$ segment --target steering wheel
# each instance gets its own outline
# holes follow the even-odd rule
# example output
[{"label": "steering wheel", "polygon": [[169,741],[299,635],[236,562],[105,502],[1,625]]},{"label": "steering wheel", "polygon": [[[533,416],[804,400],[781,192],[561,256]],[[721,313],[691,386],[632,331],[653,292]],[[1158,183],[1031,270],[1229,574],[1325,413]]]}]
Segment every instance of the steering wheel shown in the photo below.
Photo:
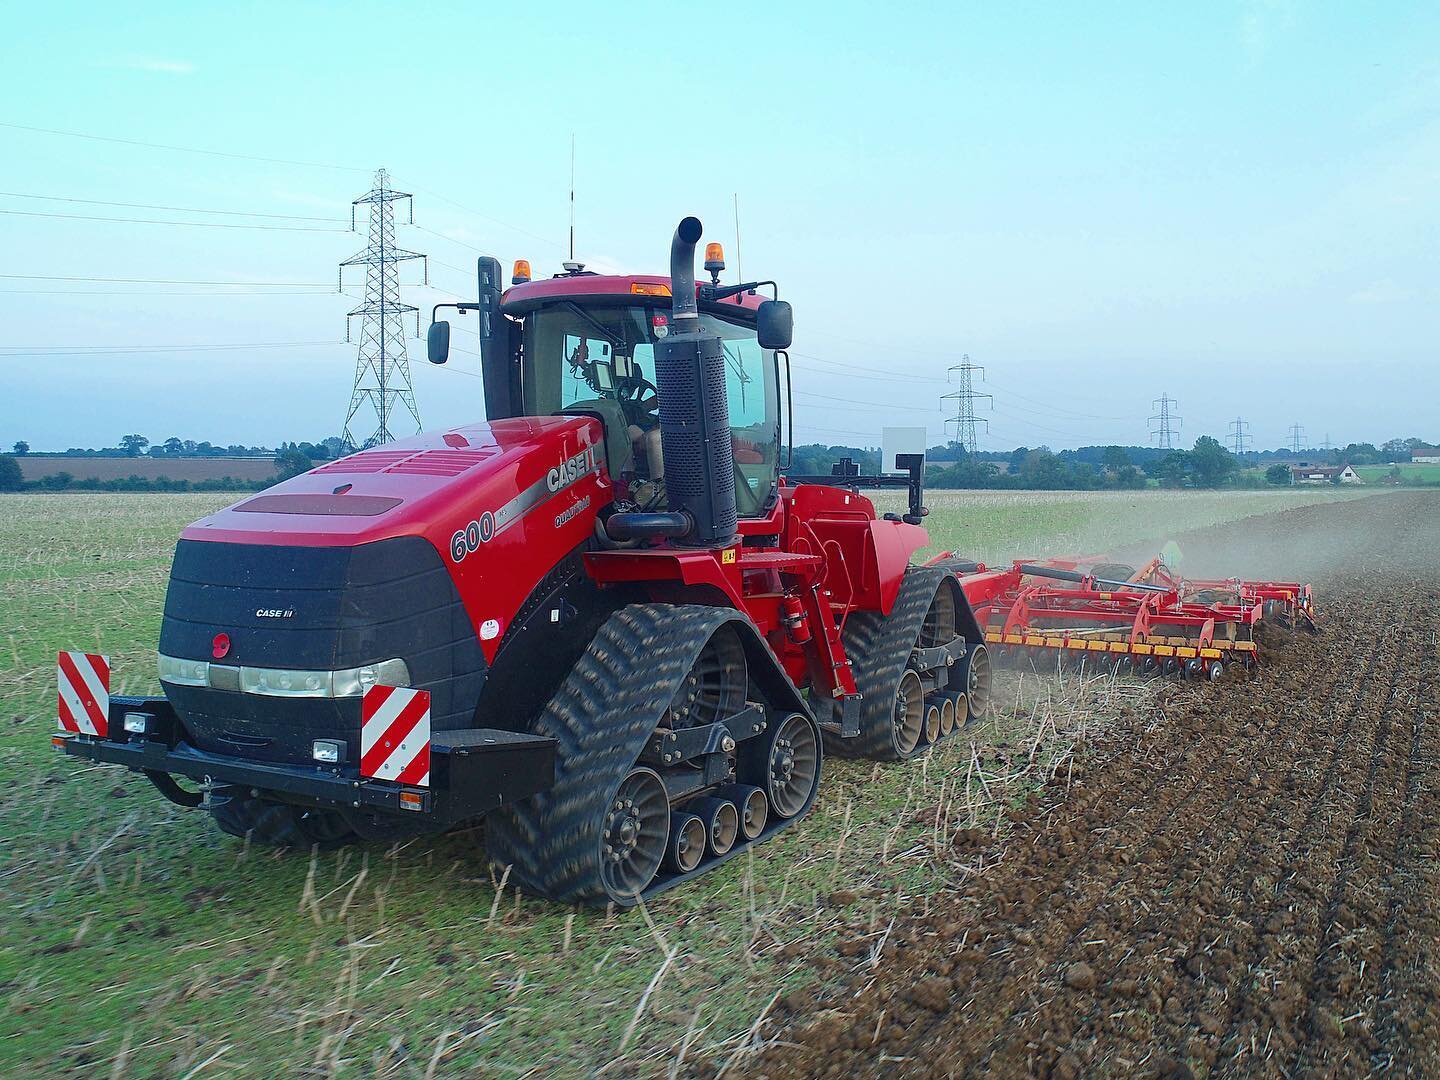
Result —
[{"label": "steering wheel", "polygon": [[629,421],[643,427],[653,427],[658,421],[658,410],[659,406],[658,391],[654,384],[642,377],[637,376],[623,380],[616,388],[616,394]]}]

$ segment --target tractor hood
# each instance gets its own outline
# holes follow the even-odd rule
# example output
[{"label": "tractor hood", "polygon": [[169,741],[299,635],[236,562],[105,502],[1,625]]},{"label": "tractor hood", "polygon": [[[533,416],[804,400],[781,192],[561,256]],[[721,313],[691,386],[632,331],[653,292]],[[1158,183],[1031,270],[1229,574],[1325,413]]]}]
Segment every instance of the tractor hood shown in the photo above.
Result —
[{"label": "tractor hood", "polygon": [[404,440],[329,463],[202,519],[185,530],[175,551],[159,642],[162,683],[193,744],[212,753],[242,753],[256,760],[306,765],[314,739],[337,739],[357,746],[362,679],[389,679],[429,692],[434,730],[470,727],[489,666],[525,600],[552,569],[592,539],[596,514],[614,497],[602,461],[601,424],[587,417],[506,419]]},{"label": "tractor hood", "polygon": [[182,535],[183,540],[312,546],[354,546],[402,536],[425,536],[444,554],[451,552],[453,538],[474,523],[466,553],[498,532],[526,525],[530,510],[567,494],[567,489],[590,476],[603,480],[600,424],[591,418],[565,416],[508,419],[470,425],[398,441],[324,464],[191,524]]}]

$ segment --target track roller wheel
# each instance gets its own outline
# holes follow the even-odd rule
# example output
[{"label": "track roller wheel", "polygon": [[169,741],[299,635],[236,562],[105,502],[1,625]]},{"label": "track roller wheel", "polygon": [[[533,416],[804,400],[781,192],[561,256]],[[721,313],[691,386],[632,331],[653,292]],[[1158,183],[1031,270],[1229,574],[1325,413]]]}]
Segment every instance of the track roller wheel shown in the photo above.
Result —
[{"label": "track roller wheel", "polygon": [[940,732],[941,738],[950,735],[956,729],[956,707],[955,696],[948,694],[939,696],[940,718]]},{"label": "track roller wheel", "polygon": [[924,727],[924,742],[932,744],[939,740],[941,729],[941,710],[938,702],[928,700],[925,706]]},{"label": "track roller wheel", "polygon": [[665,865],[674,872],[687,873],[698,866],[706,851],[706,830],[701,818],[692,813],[674,812],[671,816],[670,835],[667,843]]},{"label": "track roller wheel", "polygon": [[769,807],[767,796],[763,788],[737,784],[723,786],[714,792],[715,796],[733,802],[739,810],[741,836],[746,840],[752,840],[758,837],[763,830],[768,819]]},{"label": "track roller wheel", "polygon": [[740,819],[738,809],[734,803],[724,799],[708,797],[693,800],[685,806],[686,810],[699,816],[706,829],[707,848],[716,856],[723,855],[730,851],[740,834]]},{"label": "track roller wheel", "polygon": [[618,899],[634,898],[650,884],[666,853],[670,824],[669,799],[662,779],[654,770],[638,766],[625,776],[611,801],[600,837],[601,853],[600,875],[607,893]]},{"label": "track roller wheel", "polygon": [[792,818],[809,806],[819,782],[821,771],[821,752],[819,730],[807,715],[792,712],[767,735],[740,743],[737,774],[742,783],[753,783],[763,787],[775,816],[780,819]]}]

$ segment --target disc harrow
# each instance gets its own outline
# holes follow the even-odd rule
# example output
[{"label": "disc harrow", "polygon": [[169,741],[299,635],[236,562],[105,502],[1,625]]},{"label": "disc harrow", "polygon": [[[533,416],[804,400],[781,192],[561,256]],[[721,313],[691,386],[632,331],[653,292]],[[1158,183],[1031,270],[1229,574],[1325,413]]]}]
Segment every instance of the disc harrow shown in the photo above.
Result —
[{"label": "disc harrow", "polygon": [[1000,659],[1066,657],[1149,673],[1218,679],[1228,665],[1252,666],[1260,662],[1254,629],[1263,622],[1314,631],[1318,626],[1313,589],[1307,584],[1290,582],[1181,578],[1158,557],[1139,569],[1093,556],[1062,557],[1045,560],[1017,560],[1009,568],[992,568],[978,562],[959,565],[952,552],[936,557],[955,572],[990,645]]}]

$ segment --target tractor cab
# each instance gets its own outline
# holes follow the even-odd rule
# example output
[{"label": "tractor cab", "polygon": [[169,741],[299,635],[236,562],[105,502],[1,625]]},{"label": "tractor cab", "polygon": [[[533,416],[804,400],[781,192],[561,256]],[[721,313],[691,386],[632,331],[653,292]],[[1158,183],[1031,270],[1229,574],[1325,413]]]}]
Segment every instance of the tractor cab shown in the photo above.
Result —
[{"label": "tractor cab", "polygon": [[[495,283],[500,270],[495,259],[479,259],[480,303],[453,305],[461,311],[480,310],[483,373],[488,418],[574,414],[591,415],[603,423],[608,471],[620,486],[623,499],[642,511],[665,510],[664,463],[660,424],[661,395],[656,370],[656,347],[675,330],[670,278],[600,275],[569,262],[565,272],[548,279],[530,280],[528,262],[519,261],[503,294]],[[765,304],[756,285],[721,287],[714,283],[696,289],[700,332],[719,339],[724,359],[724,379],[736,491],[736,509],[740,517],[763,516],[776,499],[781,447],[779,357],[789,342],[766,330]],[[448,323],[434,322],[430,336],[430,361],[443,364],[448,355]],[[706,267],[724,258],[713,244]]]}]

